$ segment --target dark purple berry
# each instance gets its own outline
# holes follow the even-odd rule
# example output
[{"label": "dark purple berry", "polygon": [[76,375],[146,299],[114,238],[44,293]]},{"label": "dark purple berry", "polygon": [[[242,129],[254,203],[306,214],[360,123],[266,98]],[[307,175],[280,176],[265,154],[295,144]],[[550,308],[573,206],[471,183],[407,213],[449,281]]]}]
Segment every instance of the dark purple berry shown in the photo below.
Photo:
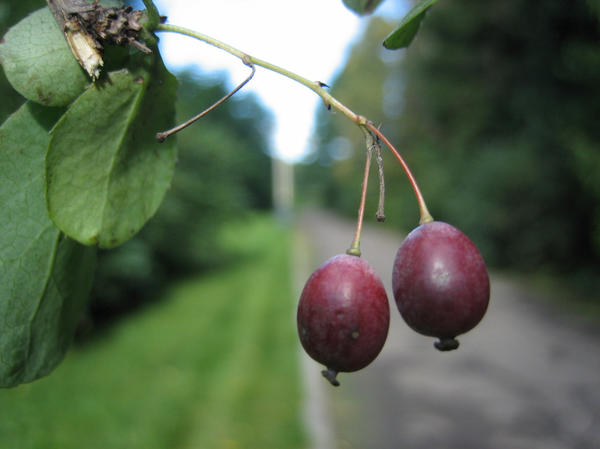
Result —
[{"label": "dark purple berry", "polygon": [[370,265],[358,256],[342,254],[329,259],[311,275],[302,292],[297,311],[297,323],[300,340],[305,350],[313,359],[327,367],[323,374],[333,385],[339,385],[336,376],[338,372],[351,372],[363,368],[373,361],[382,349],[387,336],[389,325],[389,306],[387,296],[382,282]]},{"label": "dark purple berry", "polygon": [[402,244],[397,253],[393,269],[392,287],[397,306],[403,318],[410,327],[419,333],[441,339],[434,345],[440,350],[449,350],[458,348],[458,342],[453,338],[470,330],[478,324],[485,314],[489,302],[490,288],[488,272],[482,256],[469,238],[458,229],[446,223],[433,221],[419,226],[410,233]]}]

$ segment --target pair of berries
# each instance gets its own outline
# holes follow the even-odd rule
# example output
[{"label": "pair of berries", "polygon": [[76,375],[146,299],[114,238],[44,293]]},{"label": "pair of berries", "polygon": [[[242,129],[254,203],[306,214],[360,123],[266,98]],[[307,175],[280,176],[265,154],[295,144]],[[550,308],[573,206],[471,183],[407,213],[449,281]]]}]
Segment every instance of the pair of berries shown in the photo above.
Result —
[{"label": "pair of berries", "polygon": [[[479,251],[467,236],[449,224],[434,221],[419,226],[409,234],[398,250],[394,263],[392,285],[394,297],[400,313],[407,324],[418,333],[439,338],[434,347],[443,351],[459,347],[455,337],[470,330],[480,322],[488,306],[490,290],[488,272]],[[373,268],[357,255],[340,254],[328,260],[311,275],[302,292],[297,311],[297,323],[300,340],[305,351],[314,359],[327,367],[323,374],[333,385],[340,385],[336,377],[339,372],[352,372],[365,367],[377,357],[384,345],[389,327],[389,304],[384,286]]]}]

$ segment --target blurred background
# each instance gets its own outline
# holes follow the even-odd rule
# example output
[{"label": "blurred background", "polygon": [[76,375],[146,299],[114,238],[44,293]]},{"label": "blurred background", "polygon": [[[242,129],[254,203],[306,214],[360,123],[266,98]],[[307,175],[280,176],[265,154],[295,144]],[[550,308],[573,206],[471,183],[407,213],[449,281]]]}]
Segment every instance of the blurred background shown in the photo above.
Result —
[{"label": "blurred background", "polygon": [[[409,51],[390,52],[377,45],[394,26],[379,19],[371,21],[361,41],[354,46],[346,66],[336,80],[332,93],[355,110],[381,121],[381,127],[406,158],[436,219],[453,222],[475,240],[491,265],[534,276],[558,276],[591,300],[597,288],[600,248],[599,178],[600,172],[600,128],[597,122],[600,111],[600,54],[598,48],[598,2],[579,2],[576,6],[553,0],[542,7],[535,3],[513,0],[498,5],[491,2],[440,2],[430,14]],[[320,110],[314,150],[306,159],[297,178],[315,191],[314,197],[323,199],[331,206],[354,215],[357,200],[346,192],[356,188],[362,170],[364,145],[351,124]],[[391,157],[386,166],[388,192],[387,213],[391,227],[410,229],[419,218],[400,168]],[[377,188],[371,188],[372,211],[376,206]]]},{"label": "blurred background", "polygon": [[[116,250],[101,251],[90,304],[66,361],[47,378],[0,393],[0,448],[334,448],[600,448],[600,331],[600,125],[600,1],[562,2],[440,0],[429,12],[409,50],[387,51],[380,44],[411,3],[386,0],[382,12],[353,22],[341,63],[328,80],[333,95],[355,111],[375,121],[406,158],[436,219],[454,223],[478,245],[492,273],[492,304],[485,321],[468,336],[453,359],[433,352],[431,341],[407,331],[395,312],[388,344],[375,364],[359,373],[342,377],[342,389],[333,391],[318,376],[319,367],[299,355],[294,313],[299,290],[312,270],[351,243],[364,162],[364,141],[359,130],[342,116],[317,106],[314,124],[303,151],[290,158],[278,152],[272,139],[278,118],[257,92],[239,94],[178,136],[179,159],[174,183],[159,211],[139,235]],[[377,202],[377,175],[371,175],[363,252],[388,286],[395,249],[419,220],[414,196],[397,163],[384,152],[387,222],[372,228]],[[183,121],[217,100],[231,88],[231,73],[178,63],[173,69],[179,79],[178,116]],[[0,2],[0,34],[44,2],[24,0]],[[0,73],[1,122],[23,102]]]}]

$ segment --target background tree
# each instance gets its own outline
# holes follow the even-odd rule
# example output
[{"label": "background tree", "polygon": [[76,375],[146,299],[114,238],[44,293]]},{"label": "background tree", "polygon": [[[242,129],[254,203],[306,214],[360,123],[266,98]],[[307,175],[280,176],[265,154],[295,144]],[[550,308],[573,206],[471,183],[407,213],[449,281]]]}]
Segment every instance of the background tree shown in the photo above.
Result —
[{"label": "background tree", "polygon": [[[600,131],[596,119],[600,112],[600,54],[597,44],[600,34],[596,2],[569,4],[554,0],[541,8],[522,0],[499,3],[462,1],[437,3],[429,12],[413,45],[402,55],[399,63],[385,65],[389,52],[373,52],[380,41],[376,34],[391,31],[382,24],[373,22],[364,39],[354,49],[347,66],[333,87],[348,96],[348,86],[352,84],[355,98],[362,95],[381,110],[374,117],[384,116],[383,128],[403,152],[420,183],[435,218],[452,222],[470,235],[493,265],[527,271],[547,271],[576,277],[576,286],[593,288],[600,259],[600,218],[598,178],[600,171]],[[360,176],[361,144],[357,137],[350,159],[335,165],[332,185],[325,181],[327,203],[352,213],[357,206],[340,200]],[[387,213],[409,230],[417,221],[408,200],[408,189],[395,187],[397,177],[389,171],[386,182],[399,200],[388,204]],[[320,132],[320,160],[332,161],[327,153],[341,133],[335,122],[324,119]],[[383,86],[383,92],[378,92],[373,86]]]}]

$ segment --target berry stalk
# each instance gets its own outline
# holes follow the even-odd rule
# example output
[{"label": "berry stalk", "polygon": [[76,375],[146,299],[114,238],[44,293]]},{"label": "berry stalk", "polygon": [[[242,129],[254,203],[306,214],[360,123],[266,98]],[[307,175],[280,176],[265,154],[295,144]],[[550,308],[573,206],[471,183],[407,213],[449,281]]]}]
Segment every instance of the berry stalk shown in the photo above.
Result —
[{"label": "berry stalk", "polygon": [[359,206],[357,224],[354,239],[350,248],[346,252],[346,254],[360,256],[361,254],[360,247],[360,243],[366,200],[370,165],[372,154],[372,147],[367,143],[367,147],[365,164],[362,184],[360,204]]}]

